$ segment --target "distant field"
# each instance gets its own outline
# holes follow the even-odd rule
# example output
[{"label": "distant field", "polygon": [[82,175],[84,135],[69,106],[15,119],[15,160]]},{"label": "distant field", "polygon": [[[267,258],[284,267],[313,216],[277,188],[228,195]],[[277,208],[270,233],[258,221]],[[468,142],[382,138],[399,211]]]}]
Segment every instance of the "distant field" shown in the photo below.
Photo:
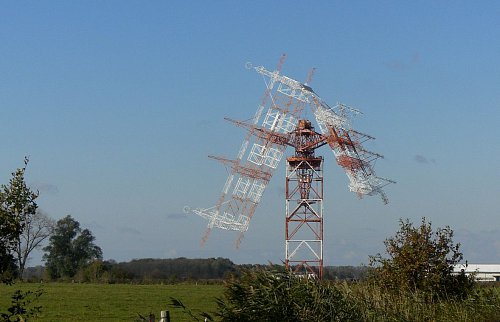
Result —
[{"label": "distant field", "polygon": [[199,285],[189,284],[167,285],[100,284],[52,283],[41,284],[19,283],[12,286],[0,285],[0,311],[5,311],[6,306],[10,303],[10,296],[16,289],[35,290],[42,286],[44,293],[36,305],[42,305],[42,314],[35,321],[60,322],[73,321],[135,321],[139,314],[146,315],[153,312],[159,321],[160,310],[169,310],[172,321],[193,321],[189,317],[167,306],[170,302],[170,297],[174,297],[180,300],[189,308],[211,313],[216,310],[215,298],[222,295],[223,287],[219,285]]}]

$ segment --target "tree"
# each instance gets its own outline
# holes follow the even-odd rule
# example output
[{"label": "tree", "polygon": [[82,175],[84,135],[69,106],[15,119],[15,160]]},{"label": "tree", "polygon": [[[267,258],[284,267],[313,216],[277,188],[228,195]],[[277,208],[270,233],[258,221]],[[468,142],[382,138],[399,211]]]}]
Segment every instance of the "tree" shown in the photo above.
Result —
[{"label": "tree", "polygon": [[79,269],[83,268],[89,264],[94,260],[98,259],[102,259],[102,252],[101,248],[94,244],[95,238],[88,229],[81,229],[79,223],[69,215],[57,222],[53,232],[49,239],[49,245],[43,248],[45,252],[43,259],[46,263],[46,268],[48,273],[51,278],[69,277],[73,277]]},{"label": "tree", "polygon": [[[25,184],[24,175],[29,159],[25,158],[24,163],[24,167],[18,169],[13,173],[9,185],[0,185],[0,283],[13,283],[13,279],[17,276],[18,270],[16,266],[16,260],[13,255],[20,243],[20,238],[26,226],[26,219],[36,213],[38,207],[35,201],[38,197],[38,192],[34,192]],[[40,288],[36,292],[16,290],[12,296],[11,306],[7,308],[7,312],[0,312],[0,316],[3,321],[25,321],[29,318],[36,316],[40,312],[41,306],[32,306],[43,292]]]},{"label": "tree", "polygon": [[34,214],[28,214],[24,219],[24,227],[22,233],[19,237],[18,242],[14,250],[19,270],[19,274],[22,278],[29,256],[33,250],[40,248],[43,241],[49,237],[53,229],[56,222],[38,209]]},{"label": "tree", "polygon": [[26,219],[35,215],[38,207],[35,200],[38,198],[38,193],[31,190],[26,184],[24,177],[25,172],[29,159],[25,158],[24,163],[24,167],[18,169],[13,173],[8,185],[0,185],[0,266],[2,279],[9,279],[12,275],[11,270],[13,261],[15,260],[13,254],[20,243],[21,236],[26,224]]},{"label": "tree", "polygon": [[[14,258],[11,252],[16,239],[16,235],[18,232],[18,226],[15,221],[15,220],[8,212],[4,210],[3,204],[0,200],[0,283],[6,283],[11,281],[15,276],[17,272]],[[2,197],[0,192],[0,198]]]},{"label": "tree", "polygon": [[13,257],[8,248],[4,245],[0,245],[0,283],[10,283],[13,279],[17,277],[17,268],[14,257]]},{"label": "tree", "polygon": [[454,265],[458,263],[463,259],[463,255],[460,251],[460,243],[454,244],[453,239],[453,230],[448,226],[433,231],[431,223],[423,217],[420,226],[415,228],[408,219],[404,220],[400,219],[400,228],[394,237],[389,238],[384,241],[388,258],[384,258],[379,254],[370,257],[370,266],[374,267],[373,276],[377,282],[382,283],[390,289],[406,289],[412,291],[420,290],[438,296],[466,297],[473,288],[473,281],[463,273],[457,274],[453,273]]},{"label": "tree", "polygon": [[14,228],[14,233],[11,244],[10,250],[17,264],[18,274],[22,277],[27,262],[32,251],[40,247],[40,245],[49,235],[54,224],[53,220],[39,211],[36,200],[40,195],[27,186],[25,179],[25,172],[30,159],[25,158],[24,163],[24,167],[16,170],[12,175],[9,185],[2,185],[0,193],[0,199],[5,215],[9,218]]}]

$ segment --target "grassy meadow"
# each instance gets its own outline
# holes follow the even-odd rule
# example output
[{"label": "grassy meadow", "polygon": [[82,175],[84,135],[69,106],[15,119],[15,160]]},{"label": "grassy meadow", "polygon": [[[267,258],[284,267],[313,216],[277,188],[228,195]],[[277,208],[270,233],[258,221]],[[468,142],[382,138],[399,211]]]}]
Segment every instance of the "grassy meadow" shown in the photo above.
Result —
[{"label": "grassy meadow", "polygon": [[[42,288],[44,293],[35,304],[42,306],[41,315],[31,321],[48,321],[52,322],[63,321],[138,321],[138,314],[147,317],[150,313],[154,313],[158,322],[161,310],[169,310],[172,321],[194,321],[191,317],[179,310],[169,306],[171,296],[180,300],[195,313],[200,312],[214,313],[217,309],[215,298],[221,297],[224,289],[222,285],[188,284],[162,285],[158,284],[98,284],[76,283],[17,283],[11,286],[0,284],[0,312],[10,305],[10,297],[17,288],[24,291]],[[389,321],[439,321],[470,322],[483,321],[492,322],[500,321],[500,286],[477,286],[477,294],[469,299],[456,301],[427,301],[421,293],[408,293],[390,294],[375,286],[368,283],[334,283],[345,297],[353,300],[362,321],[384,322]]]},{"label": "grassy meadow", "polygon": [[34,321],[46,322],[67,321],[104,321],[108,322],[117,321],[135,321],[138,313],[144,316],[154,313],[158,322],[161,310],[169,310],[172,321],[193,321],[189,317],[178,310],[167,307],[170,302],[170,297],[174,297],[180,300],[188,307],[192,309],[197,309],[207,312],[212,312],[216,310],[216,306],[214,298],[222,295],[223,285],[198,285],[192,284],[158,285],[114,284],[47,283],[43,284],[29,283],[17,283],[11,286],[0,285],[0,311],[4,311],[6,307],[10,306],[10,296],[16,289],[27,290],[35,290],[41,287],[45,291],[36,304],[42,306],[41,314]]}]

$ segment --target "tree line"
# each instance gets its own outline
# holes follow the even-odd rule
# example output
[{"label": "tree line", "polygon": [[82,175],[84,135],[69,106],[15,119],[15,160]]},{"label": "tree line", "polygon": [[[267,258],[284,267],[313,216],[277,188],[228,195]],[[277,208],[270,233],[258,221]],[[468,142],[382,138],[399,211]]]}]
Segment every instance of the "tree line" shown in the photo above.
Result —
[{"label": "tree line", "polygon": [[[126,262],[117,262],[113,260],[95,260],[84,266],[73,274],[54,279],[48,272],[46,266],[27,267],[24,273],[24,280],[35,282],[41,281],[60,280],[79,282],[106,283],[174,283],[185,282],[216,283],[221,282],[230,276],[239,275],[241,271],[252,269],[266,269],[273,268],[277,269],[283,265],[237,264],[226,258],[182,258],[156,259],[152,258],[136,259]],[[324,280],[331,280],[357,281],[366,278],[370,267],[363,266],[325,266],[324,271]]]}]

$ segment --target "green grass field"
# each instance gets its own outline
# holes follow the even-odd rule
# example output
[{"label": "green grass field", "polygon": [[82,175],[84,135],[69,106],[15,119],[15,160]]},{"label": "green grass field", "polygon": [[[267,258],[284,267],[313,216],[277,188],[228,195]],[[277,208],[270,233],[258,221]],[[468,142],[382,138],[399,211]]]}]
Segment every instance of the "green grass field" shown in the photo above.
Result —
[{"label": "green grass field", "polygon": [[[16,289],[36,291],[40,286],[44,292],[36,304],[42,306],[41,315],[31,321],[107,321],[137,321],[138,314],[145,316],[154,313],[158,322],[161,310],[169,310],[172,322],[187,321],[194,320],[178,309],[170,307],[170,296],[180,300],[189,308],[196,312],[205,312],[212,313],[217,310],[215,298],[222,297],[223,285],[203,285],[187,284],[165,285],[106,284],[50,283],[42,284],[18,283],[11,286],[0,284],[0,312],[5,312],[10,303],[10,297]],[[428,317],[437,317],[437,321],[500,321],[500,287],[488,286],[481,286],[477,289],[486,292],[480,297],[463,301],[449,301],[427,304],[416,294],[405,293],[401,295],[384,293],[378,288],[370,284],[352,284],[342,283],[337,285],[344,293],[355,297],[359,309],[367,321],[381,321],[392,320],[417,321],[434,320]]]},{"label": "green grass field", "polygon": [[36,304],[42,306],[41,315],[33,320],[50,322],[61,321],[135,321],[138,313],[144,316],[154,313],[158,322],[161,310],[169,310],[172,321],[193,321],[189,317],[177,309],[169,307],[170,297],[174,297],[182,301],[189,308],[211,313],[216,310],[215,297],[221,297],[223,289],[223,285],[196,285],[192,284],[160,285],[108,284],[47,283],[42,284],[18,283],[12,286],[0,285],[0,311],[4,312],[10,303],[10,296],[16,289],[27,290],[35,290],[40,287],[45,291]]}]

